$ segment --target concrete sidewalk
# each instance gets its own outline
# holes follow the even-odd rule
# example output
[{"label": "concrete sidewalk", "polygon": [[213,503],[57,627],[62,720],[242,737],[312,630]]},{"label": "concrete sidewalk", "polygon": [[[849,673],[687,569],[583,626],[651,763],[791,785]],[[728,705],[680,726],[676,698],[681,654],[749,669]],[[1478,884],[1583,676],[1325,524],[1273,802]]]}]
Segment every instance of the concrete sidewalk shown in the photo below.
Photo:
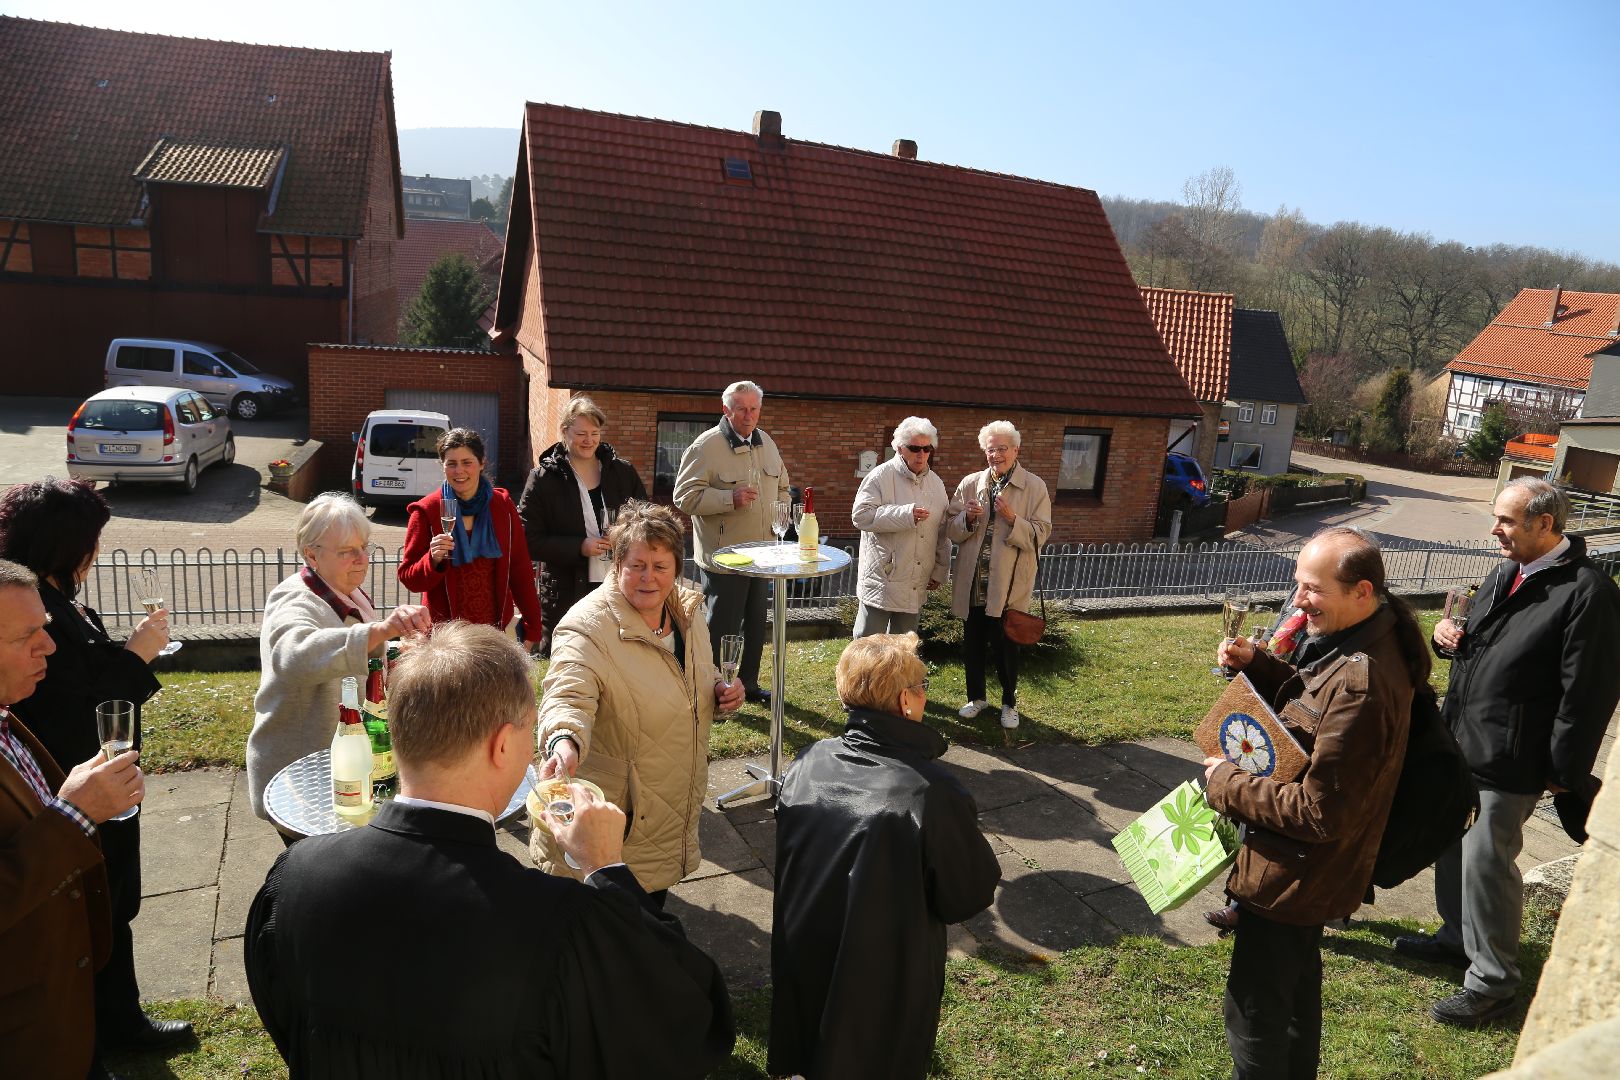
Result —
[{"label": "concrete sidewalk", "polygon": [[[989,950],[1042,956],[1131,934],[1155,935],[1182,944],[1206,944],[1217,936],[1200,914],[1224,903],[1219,882],[1175,912],[1152,916],[1110,845],[1111,837],[1170,789],[1200,773],[1201,752],[1189,742],[1164,738],[1098,747],[1043,743],[1006,750],[954,745],[944,758],[977,799],[981,823],[1001,861],[1003,879],[992,908],[950,931],[953,956]],[[244,772],[203,770],[149,778],[142,839],[145,900],[134,929],[140,984],[147,1000],[212,996],[230,1001],[249,1001],[242,963],[242,934],[250,902],[282,845],[273,828],[250,812]],[[768,982],[775,822],[764,802],[715,811],[711,797],[744,783],[743,760],[723,760],[711,766],[709,803],[701,822],[704,864],[672,891],[669,910],[681,918],[691,939],[717,959],[734,990]],[[1376,908],[1363,910],[1362,918],[1396,917],[1435,922],[1430,872],[1380,896]],[[1578,849],[1553,822],[1538,814],[1527,823],[1522,869],[1574,854]],[[527,864],[527,821],[514,819],[498,833],[501,846]]]}]

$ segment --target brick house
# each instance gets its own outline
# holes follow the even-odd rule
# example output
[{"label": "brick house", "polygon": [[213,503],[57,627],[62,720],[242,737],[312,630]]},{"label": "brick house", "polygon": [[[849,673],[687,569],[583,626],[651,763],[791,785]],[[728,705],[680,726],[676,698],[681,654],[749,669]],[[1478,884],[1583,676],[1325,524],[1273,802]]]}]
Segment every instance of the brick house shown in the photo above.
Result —
[{"label": "brick house", "polygon": [[911,413],[929,416],[940,429],[939,471],[949,485],[983,465],[975,434],[990,419],[1010,418],[1024,434],[1021,462],[1046,480],[1054,495],[1054,541],[1129,541],[1152,536],[1168,425],[1199,410],[1154,328],[1094,191],[922,161],[906,139],[884,154],[787,139],[775,112],[758,113],[751,133],[530,103],[526,111],[493,333],[498,347],[514,352],[527,375],[530,461],[555,440],[560,410],[573,393],[588,392],[609,415],[608,440],[639,467],[650,490],[666,498],[684,446],[719,417],[720,389],[735,379],[752,378],[767,391],[762,425],[780,443],[794,485],[814,485],[825,534],[849,537],[849,509],[865,463],[882,459],[895,423]]},{"label": "brick house", "polygon": [[0,200],[0,312],[10,354],[35,361],[7,369],[8,393],[77,395],[101,388],[106,345],[114,336],[161,336],[209,340],[228,346],[267,370],[306,383],[305,342],[394,341],[397,322],[393,248],[403,225],[389,54],[327,51],[199,40],[0,17]]},{"label": "brick house", "polygon": [[395,276],[398,314],[402,322],[418,294],[431,266],[446,255],[461,254],[477,269],[493,297],[502,257],[503,241],[483,220],[441,220],[411,217],[407,212],[403,235],[395,247]]},{"label": "brick house", "polygon": [[402,175],[406,219],[469,220],[472,200],[471,180],[465,179]]},{"label": "brick house", "polygon": [[1479,429],[1486,406],[1499,401],[1517,409],[1539,409],[1580,417],[1595,354],[1611,349],[1620,339],[1620,294],[1575,292],[1556,289],[1524,289],[1446,366],[1450,375],[1444,429],[1446,435],[1460,439]]}]

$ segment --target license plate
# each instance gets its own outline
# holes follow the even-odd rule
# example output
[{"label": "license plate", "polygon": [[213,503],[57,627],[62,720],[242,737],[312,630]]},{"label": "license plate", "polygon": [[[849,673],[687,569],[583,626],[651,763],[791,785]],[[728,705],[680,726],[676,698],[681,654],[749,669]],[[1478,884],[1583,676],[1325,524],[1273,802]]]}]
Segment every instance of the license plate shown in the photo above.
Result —
[{"label": "license plate", "polygon": [[382,477],[384,478],[374,478],[371,482],[371,486],[375,488],[387,488],[402,489],[407,485],[403,479]]},{"label": "license plate", "polygon": [[134,454],[139,452],[139,444],[117,443],[101,443],[98,450],[104,454]]}]

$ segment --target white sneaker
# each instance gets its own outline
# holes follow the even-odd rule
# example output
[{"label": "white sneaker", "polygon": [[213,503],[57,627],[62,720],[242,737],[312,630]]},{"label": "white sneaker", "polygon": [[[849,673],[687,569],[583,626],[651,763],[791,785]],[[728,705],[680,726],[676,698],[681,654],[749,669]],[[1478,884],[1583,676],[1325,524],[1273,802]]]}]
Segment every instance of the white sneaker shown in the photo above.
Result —
[{"label": "white sneaker", "polygon": [[982,711],[989,706],[986,700],[971,700],[959,709],[958,714],[962,719],[974,719]]},{"label": "white sneaker", "polygon": [[1003,706],[1001,709],[1000,720],[1001,726],[1006,729],[1014,729],[1018,727],[1020,719],[1019,715],[1015,708],[1011,706]]}]

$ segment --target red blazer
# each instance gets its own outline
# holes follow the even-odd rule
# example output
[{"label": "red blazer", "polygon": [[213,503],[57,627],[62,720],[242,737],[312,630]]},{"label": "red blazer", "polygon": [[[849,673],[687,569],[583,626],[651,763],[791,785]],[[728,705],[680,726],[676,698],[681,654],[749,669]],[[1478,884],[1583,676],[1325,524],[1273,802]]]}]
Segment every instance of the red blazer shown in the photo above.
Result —
[{"label": "red blazer", "polygon": [[[91,1061],[95,1036],[93,976],[106,962],[110,953],[111,921],[105,865],[98,843],[60,812],[45,807],[19,772],[0,756],[0,1000],[8,1003],[0,1016],[0,1059],[6,1075],[54,1080],[83,1080]],[[65,777],[60,767],[15,715],[10,728],[32,752],[50,789],[58,790]]]},{"label": "red blazer", "polygon": [[[496,575],[498,585],[497,602],[502,629],[512,620],[514,607],[523,614],[526,641],[542,641],[542,618],[533,565],[529,554],[523,524],[506,489],[494,487],[489,505],[493,530],[502,550]],[[428,551],[432,539],[440,530],[441,491],[435,492],[409,505],[407,535],[398,573],[399,582],[413,592],[424,594],[433,622],[450,621],[459,609],[458,597],[447,569],[435,568]]]}]

